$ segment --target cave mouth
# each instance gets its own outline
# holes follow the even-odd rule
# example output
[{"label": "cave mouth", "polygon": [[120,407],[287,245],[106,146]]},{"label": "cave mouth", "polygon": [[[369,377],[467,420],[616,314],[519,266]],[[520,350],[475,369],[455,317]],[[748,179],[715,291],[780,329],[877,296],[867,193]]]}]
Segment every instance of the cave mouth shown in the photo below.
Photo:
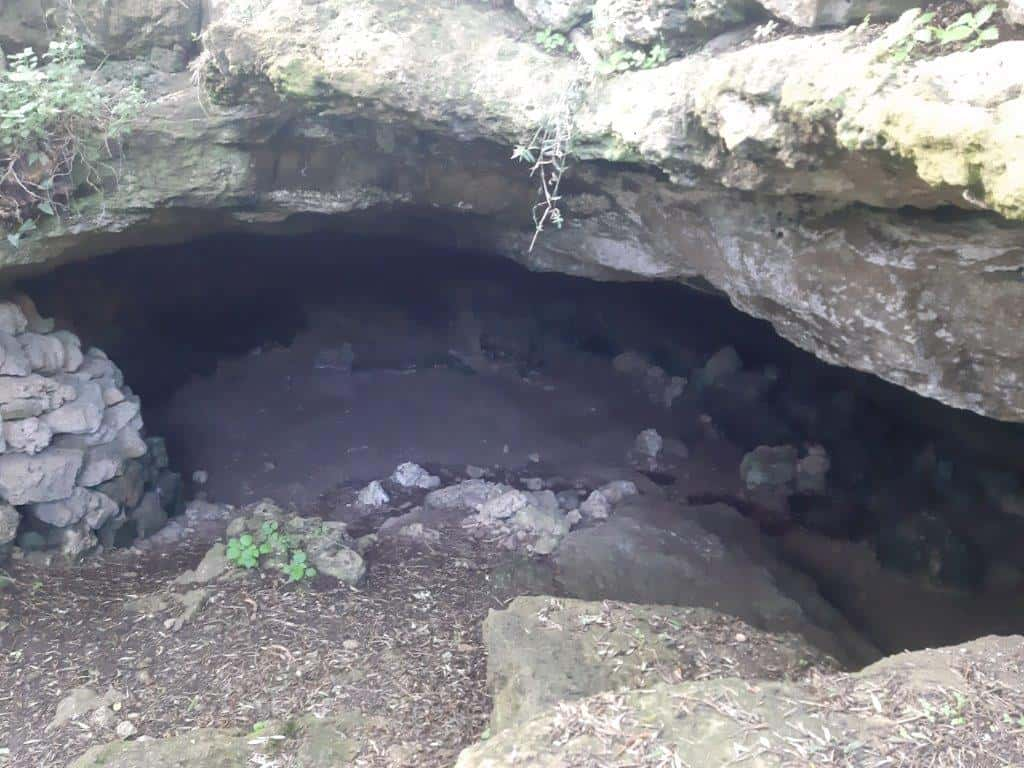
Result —
[{"label": "cave mouth", "polygon": [[[66,266],[18,285],[48,314],[111,356],[142,401],[147,433],[165,437],[173,466],[185,475],[189,495],[239,505],[265,497],[320,515],[344,517],[356,533],[369,532],[381,520],[353,517],[351,500],[357,490],[409,460],[454,481],[472,464],[503,478],[550,478],[553,490],[571,489],[574,479],[630,472],[673,505],[728,504],[754,523],[773,554],[813,578],[822,593],[884,652],[958,642],[981,635],[1024,631],[1019,599],[1024,592],[1024,518],[1008,513],[1021,506],[1022,429],[940,406],[861,373],[824,364],[779,338],[768,325],[736,311],[720,296],[669,283],[606,283],[527,270],[492,254],[439,249],[406,239],[362,238],[323,233],[288,237],[230,235],[173,246],[132,250]],[[646,456],[637,435],[653,428],[665,442],[659,457]],[[787,462],[798,467],[797,475],[772,484]],[[785,447],[783,454],[751,454],[760,446]],[[750,471],[768,483],[751,489]]]}]

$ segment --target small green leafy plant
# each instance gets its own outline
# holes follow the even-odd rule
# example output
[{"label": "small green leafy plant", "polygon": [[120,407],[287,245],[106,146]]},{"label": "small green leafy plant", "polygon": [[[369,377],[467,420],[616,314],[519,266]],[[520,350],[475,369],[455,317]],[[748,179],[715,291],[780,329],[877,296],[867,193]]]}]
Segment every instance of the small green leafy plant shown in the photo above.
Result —
[{"label": "small green leafy plant", "polygon": [[229,561],[246,570],[254,569],[264,564],[263,556],[271,556],[276,562],[278,568],[294,582],[313,578],[317,571],[309,565],[307,554],[299,548],[293,536],[280,531],[278,521],[271,520],[263,522],[255,534],[246,533],[228,540],[226,554]]},{"label": "small green leafy plant", "polygon": [[641,49],[631,50],[620,49],[614,51],[606,58],[602,60],[598,66],[599,73],[606,75],[636,69],[652,69],[662,65],[667,61],[669,52],[668,48],[660,44],[656,44],[647,51]]},{"label": "small green leafy plant", "polygon": [[935,12],[923,13],[916,17],[907,35],[897,42],[890,54],[890,58],[893,62],[900,63],[907,61],[920,45],[937,44],[942,47],[956,47],[960,50],[973,50],[985,43],[999,40],[999,32],[996,27],[988,25],[997,9],[996,3],[988,3],[974,12],[967,12],[944,28],[931,23],[935,18]]},{"label": "small green leafy plant", "polygon": [[7,69],[0,72],[0,228],[16,248],[23,237],[36,230],[39,217],[58,217],[70,209],[72,195],[83,186],[98,191],[118,174],[112,163],[120,154],[119,143],[144,102],[141,91],[133,86],[105,84],[85,66],[83,43],[72,38],[52,42],[41,58],[31,48],[7,57]]},{"label": "small green leafy plant", "polygon": [[550,53],[562,52],[571,53],[574,51],[574,44],[563,34],[548,28],[536,33],[535,39],[536,43]]}]

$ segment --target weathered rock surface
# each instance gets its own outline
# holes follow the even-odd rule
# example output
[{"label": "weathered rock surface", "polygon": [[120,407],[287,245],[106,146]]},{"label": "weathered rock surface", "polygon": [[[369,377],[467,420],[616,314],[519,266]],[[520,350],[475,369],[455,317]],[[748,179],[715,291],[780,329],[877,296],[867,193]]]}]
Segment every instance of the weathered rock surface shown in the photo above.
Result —
[{"label": "weathered rock surface", "polygon": [[188,54],[194,47],[193,37],[200,31],[202,0],[43,0],[9,0],[0,9],[0,44],[7,51],[19,51],[27,45],[41,50],[65,28],[72,27],[99,54],[121,59],[136,57],[150,60],[168,70],[184,69]]},{"label": "weathered rock surface", "polygon": [[876,659],[879,653],[820,596],[815,585],[781,563],[762,540],[755,525],[724,504],[683,508],[644,497],[630,497],[621,502],[610,519],[600,525],[576,529],[567,535],[553,555],[553,587],[558,593],[586,600],[614,599],[628,602],[699,607],[734,616],[760,629],[771,632],[798,633],[826,653],[846,663],[864,663]]},{"label": "weathered rock surface", "polygon": [[[1020,81],[1024,41],[1013,40],[896,65],[888,53],[910,31],[910,15],[882,30],[853,28],[708,49],[648,70],[594,78],[580,63],[538,48],[519,11],[486,5],[364,0],[336,5],[226,0],[209,15],[197,77],[217,94],[219,106],[195,95],[186,76],[145,75],[152,103],[134,134],[119,189],[83,202],[82,214],[69,227],[44,229],[15,249],[0,243],[0,266],[15,267],[245,225],[270,227],[297,212],[351,214],[353,227],[374,230],[367,211],[396,205],[458,218],[459,243],[499,250],[536,268],[604,278],[703,279],[725,293],[739,309],[769,320],[783,336],[827,361],[871,372],[929,397],[1006,420],[1024,420],[1024,339],[1024,284],[1019,280],[1024,193]],[[576,163],[564,186],[565,227],[547,232],[532,253],[525,252],[534,182],[508,159],[508,147],[531,134],[565,91],[573,90]],[[777,12],[827,18],[832,4],[813,3]],[[577,4],[520,3],[527,13]],[[575,23],[591,6],[582,2],[565,23]],[[898,5],[868,4],[878,18]],[[128,69],[112,65],[110,75],[129,77]]]},{"label": "weathered rock surface", "polygon": [[492,733],[537,715],[554,704],[623,688],[645,688],[666,679],[681,681],[734,677],[746,680],[783,680],[804,678],[809,670],[836,671],[835,661],[808,646],[805,641],[794,635],[764,633],[737,619],[704,609],[611,602],[592,602],[544,597],[517,597],[505,610],[491,611],[482,628],[487,652],[488,682],[495,701],[490,725]]},{"label": "weathered rock surface", "polygon": [[199,729],[174,737],[110,743],[93,747],[68,768],[140,768],[147,766],[186,768],[247,768],[253,765],[272,765],[283,755],[294,768],[328,768],[350,764],[358,750],[358,743],[353,736],[362,719],[353,715],[336,715],[322,720],[312,717],[286,722],[271,722],[255,733],[210,729]]}]

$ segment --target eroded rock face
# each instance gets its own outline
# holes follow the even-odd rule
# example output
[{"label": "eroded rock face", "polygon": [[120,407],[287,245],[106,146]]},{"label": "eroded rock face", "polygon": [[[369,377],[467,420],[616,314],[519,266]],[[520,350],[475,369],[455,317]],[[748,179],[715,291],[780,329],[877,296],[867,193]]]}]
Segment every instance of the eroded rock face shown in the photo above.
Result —
[{"label": "eroded rock face", "polygon": [[24,0],[12,0],[0,8],[0,42],[7,51],[19,51],[26,46],[42,50],[64,29],[72,27],[97,54],[117,59],[142,58],[167,71],[183,70],[194,45],[194,37],[201,30],[202,0]]},{"label": "eroded rock face", "polygon": [[[644,690],[602,694],[548,709],[533,719],[500,732],[462,753],[455,768],[499,768],[526,765],[542,768],[593,764],[646,765],[674,759],[677,764],[721,768],[736,764],[736,755],[750,756],[749,765],[768,766],[812,760],[825,749],[840,755],[843,765],[871,765],[905,759],[901,720],[931,708],[953,712],[952,719],[922,717],[915,754],[942,768],[984,763],[988,759],[1015,761],[1024,749],[1024,734],[1004,722],[1006,699],[985,695],[991,685],[1019,706],[1021,685],[1021,638],[989,637],[956,647],[907,653],[881,661],[854,675],[824,675],[805,683],[760,682],[754,685],[734,679],[671,683]],[[971,718],[960,719],[957,701],[970,708]]]},{"label": "eroded rock face", "polygon": [[752,680],[799,679],[813,669],[824,672],[837,670],[836,662],[793,635],[764,633],[732,617],[704,609],[608,602],[592,602],[546,597],[518,597],[504,610],[491,612],[483,625],[489,685],[495,702],[490,726],[492,733],[536,716],[553,705],[610,690],[645,688],[664,678],[703,679],[730,677]]},{"label": "eroded rock face", "polygon": [[[0,265],[25,265],[239,226],[276,226],[298,211],[347,215],[356,231],[414,225],[415,236],[447,238],[437,221],[451,215],[453,242],[503,252],[532,267],[606,279],[646,278],[708,282],[728,295],[737,308],[770,321],[783,336],[827,361],[863,370],[946,403],[1007,420],[1024,421],[1024,281],[1024,225],[1024,137],[1019,80],[1024,42],[1015,40],[896,65],[888,54],[914,24],[911,13],[883,30],[851,29],[759,41],[739,31],[735,43],[719,43],[652,69],[596,77],[580,62],[540,48],[519,11],[479,5],[361,0],[330,8],[282,0],[253,4],[226,0],[208,17],[198,78],[218,95],[220,106],[198,99],[186,76],[146,75],[152,105],[134,135],[119,189],[85,204],[72,229],[45,230],[15,249],[0,244]],[[528,254],[534,181],[508,159],[510,146],[528,136],[566,91],[572,91],[576,162],[563,186],[566,227],[547,231]],[[598,4],[530,3],[532,9],[574,6],[566,24],[578,24]],[[798,12],[820,19],[832,12],[820,2]],[[395,210],[430,211],[430,221],[393,215]],[[111,76],[129,77],[128,68],[112,67]],[[639,21],[627,34],[641,41]],[[373,212],[387,209],[387,224]]]}]

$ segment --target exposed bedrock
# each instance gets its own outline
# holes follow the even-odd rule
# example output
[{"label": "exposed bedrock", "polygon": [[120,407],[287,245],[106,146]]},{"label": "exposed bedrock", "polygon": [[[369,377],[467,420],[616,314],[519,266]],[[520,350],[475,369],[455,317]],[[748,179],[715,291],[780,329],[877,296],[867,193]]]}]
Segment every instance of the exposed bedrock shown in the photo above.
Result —
[{"label": "exposed bedrock", "polygon": [[[151,101],[131,138],[117,188],[85,200],[80,216],[0,251],[3,269],[42,265],[134,244],[183,239],[211,230],[323,225],[295,217],[303,213],[332,214],[332,224],[359,231],[403,231],[435,241],[494,249],[536,268],[607,279],[685,280],[725,292],[739,309],[770,321],[782,335],[829,362],[864,370],[945,403],[1009,421],[1024,421],[1024,336],[1024,107],[1019,74],[1024,68],[1024,41],[1009,39],[992,46],[896,64],[887,51],[907,34],[912,20],[756,40],[743,4],[720,36],[675,47],[682,57],[650,69],[602,76],[563,53],[548,53],[534,42],[535,29],[512,7],[389,0],[298,2],[224,0],[210,4],[194,73],[167,74],[140,59],[107,63],[109,77],[140,79]],[[572,94],[575,161],[562,186],[565,227],[544,231],[532,253],[530,211],[537,190],[526,167],[510,162],[511,147],[532,135],[564,93]],[[580,4],[611,29],[630,47],[651,33],[697,29],[690,17],[635,18],[634,3]],[[771,11],[798,24],[839,23],[824,4],[807,4],[801,12]],[[584,50],[592,24],[575,29]],[[887,3],[875,19],[903,10]],[[770,12],[755,8],[749,18],[768,19]],[[722,31],[716,20],[703,36]]]}]

